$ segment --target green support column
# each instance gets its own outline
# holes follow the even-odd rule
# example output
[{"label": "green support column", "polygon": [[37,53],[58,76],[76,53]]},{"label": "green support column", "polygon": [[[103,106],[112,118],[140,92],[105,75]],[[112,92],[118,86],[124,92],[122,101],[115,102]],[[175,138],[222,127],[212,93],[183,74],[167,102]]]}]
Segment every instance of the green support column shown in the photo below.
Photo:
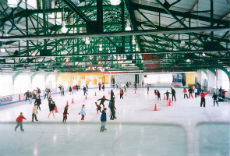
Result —
[{"label": "green support column", "polygon": [[14,80],[15,82],[16,77],[23,73],[22,71],[19,71],[15,73],[12,77],[13,81],[13,86],[14,84]]}]

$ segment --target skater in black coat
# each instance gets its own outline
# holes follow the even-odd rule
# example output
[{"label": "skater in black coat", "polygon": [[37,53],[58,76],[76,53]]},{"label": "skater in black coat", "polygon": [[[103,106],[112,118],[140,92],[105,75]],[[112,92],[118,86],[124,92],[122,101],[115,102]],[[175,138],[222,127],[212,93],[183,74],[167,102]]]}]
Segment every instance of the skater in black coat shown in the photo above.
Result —
[{"label": "skater in black coat", "polygon": [[111,112],[110,119],[111,120],[112,120],[116,119],[115,112],[116,109],[115,104],[115,99],[112,99],[109,103],[109,107]]},{"label": "skater in black coat", "polygon": [[176,102],[176,93],[175,89],[174,89],[171,87],[172,100],[173,102],[173,98]]},{"label": "skater in black coat", "polygon": [[163,94],[166,94],[166,100],[170,99],[169,98],[169,94],[170,94],[172,93],[168,92],[168,90]]},{"label": "skater in black coat", "polygon": [[97,100],[98,101],[100,101],[100,105],[103,105],[103,108],[104,106],[105,108],[104,103],[106,100],[109,101],[111,100],[106,99],[104,95],[103,97]]},{"label": "skater in black coat", "polygon": [[216,93],[214,93],[212,97],[213,99],[213,105],[214,107],[216,102],[217,106],[219,106],[218,103],[218,97]]}]

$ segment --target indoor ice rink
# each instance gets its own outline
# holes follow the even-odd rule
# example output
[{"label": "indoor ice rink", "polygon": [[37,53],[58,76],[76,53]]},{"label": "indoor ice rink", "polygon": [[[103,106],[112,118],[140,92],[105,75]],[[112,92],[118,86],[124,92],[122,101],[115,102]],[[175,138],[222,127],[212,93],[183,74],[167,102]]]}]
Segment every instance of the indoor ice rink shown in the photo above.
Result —
[{"label": "indoor ice rink", "polygon": [[230,152],[230,45],[229,33],[230,19],[229,15],[230,5],[228,0],[0,0],[0,156],[44,156],[48,155],[63,156],[179,156],[228,156]]}]

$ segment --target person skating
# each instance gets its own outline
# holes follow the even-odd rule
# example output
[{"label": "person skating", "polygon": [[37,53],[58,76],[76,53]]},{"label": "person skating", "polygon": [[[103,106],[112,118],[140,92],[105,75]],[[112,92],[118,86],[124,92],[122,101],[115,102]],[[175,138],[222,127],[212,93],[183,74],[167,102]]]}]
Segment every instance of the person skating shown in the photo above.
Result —
[{"label": "person skating", "polygon": [[198,96],[198,89],[196,87],[194,88],[195,98]]},{"label": "person skating", "polygon": [[172,100],[172,101],[175,100],[176,102],[176,93],[175,89],[174,89],[171,87]]},{"label": "person skating", "polygon": [[219,106],[218,103],[218,97],[216,93],[214,91],[213,97],[212,95],[213,101],[213,106],[215,106],[215,102],[217,106]]},{"label": "person skating", "polygon": [[26,97],[25,101],[29,100],[29,90],[27,90],[24,94],[25,98]]},{"label": "person skating", "polygon": [[35,101],[37,105],[37,109],[41,110],[41,106],[40,108],[41,103],[40,94],[37,94],[36,97]]},{"label": "person skating", "polygon": [[101,83],[100,82],[98,83],[99,91],[101,91]]},{"label": "person skating", "polygon": [[123,99],[123,95],[124,93],[123,89],[120,88],[120,99]]},{"label": "person skating", "polygon": [[64,88],[65,87],[61,86],[61,96],[64,96]]},{"label": "person skating", "polygon": [[116,97],[115,96],[113,89],[111,89],[110,100],[111,100]]},{"label": "person skating", "polygon": [[97,113],[98,115],[99,110],[101,113],[101,106],[96,103],[98,102],[95,102]]},{"label": "person skating", "polygon": [[185,87],[183,90],[184,96],[184,100],[185,98],[186,96],[188,100],[187,89]]},{"label": "person skating", "polygon": [[190,95],[193,99],[193,88],[191,86],[188,90],[189,94],[188,98],[190,98]]},{"label": "person skating", "polygon": [[72,94],[72,88],[73,87],[69,86],[69,93]]},{"label": "person skating", "polygon": [[105,89],[105,86],[103,82],[102,87],[103,93]]},{"label": "person skating", "polygon": [[68,113],[69,115],[68,110],[69,105],[66,105],[64,109],[63,116],[63,123],[65,123],[67,119],[67,117]]},{"label": "person skating", "polygon": [[160,90],[156,90],[158,101],[161,100],[161,95],[159,91]]},{"label": "person skating", "polygon": [[166,100],[170,99],[169,98],[169,94],[170,94],[172,93],[168,92],[168,90],[164,93],[166,96]]},{"label": "person skating", "polygon": [[104,95],[103,97],[97,100],[98,101],[100,101],[100,105],[103,105],[103,108],[104,106],[105,108],[104,103],[106,100],[109,101],[111,100],[106,99]]},{"label": "person skating", "polygon": [[105,128],[107,119],[106,114],[106,108],[104,108],[101,115],[100,119],[101,121],[101,125],[100,132],[103,132],[108,129]]},{"label": "person skating", "polygon": [[54,118],[55,118],[54,112],[55,110],[56,105],[54,101],[52,99],[49,104],[49,107],[50,111],[48,115],[48,119],[51,113],[52,113]]},{"label": "person skating", "polygon": [[115,99],[112,99],[109,103],[110,112],[111,112],[110,116],[110,120],[112,120],[116,119],[115,112],[116,109],[115,104]]},{"label": "person skating", "polygon": [[36,113],[37,114],[38,113],[37,110],[37,105],[35,101],[32,111],[32,122],[34,122],[34,118],[37,122],[38,121]]},{"label": "person skating", "polygon": [[201,96],[201,100],[200,107],[203,107],[201,106],[205,107],[205,97],[208,93],[209,94],[210,91],[209,90],[206,94],[202,89]]},{"label": "person skating", "polygon": [[84,96],[87,95],[87,90],[85,86],[84,85],[83,90]]},{"label": "person skating", "polygon": [[20,115],[16,118],[16,122],[17,124],[15,128],[15,132],[20,125],[20,130],[24,132],[23,125],[22,123],[24,118],[26,121],[26,118],[24,117],[22,112],[20,112]]},{"label": "person skating", "polygon": [[83,104],[81,109],[79,113],[80,116],[81,114],[81,120],[85,120],[84,119],[86,115],[85,108],[84,109],[85,105]]}]

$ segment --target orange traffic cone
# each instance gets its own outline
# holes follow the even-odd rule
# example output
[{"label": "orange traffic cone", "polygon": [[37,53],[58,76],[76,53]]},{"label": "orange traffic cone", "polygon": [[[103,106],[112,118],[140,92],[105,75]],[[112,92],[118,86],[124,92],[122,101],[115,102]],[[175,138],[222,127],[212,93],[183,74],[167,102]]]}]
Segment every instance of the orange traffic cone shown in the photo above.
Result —
[{"label": "orange traffic cone", "polygon": [[55,113],[58,113],[58,110],[56,105],[55,108]]},{"label": "orange traffic cone", "polygon": [[149,95],[149,91],[147,91],[147,95]]},{"label": "orange traffic cone", "polygon": [[72,104],[74,104],[74,99],[72,97]]},{"label": "orange traffic cone", "polygon": [[157,111],[157,107],[155,103],[154,107],[154,111]]},{"label": "orange traffic cone", "polygon": [[68,105],[68,101],[67,99],[66,105]]},{"label": "orange traffic cone", "polygon": [[136,88],[134,91],[134,94],[136,94]]},{"label": "orange traffic cone", "polygon": [[95,91],[95,96],[97,96],[96,93]]},{"label": "orange traffic cone", "polygon": [[166,101],[166,97],[165,94],[163,100]]},{"label": "orange traffic cone", "polygon": [[172,106],[171,105],[172,101],[171,103],[171,98],[169,98],[168,102],[168,106]]},{"label": "orange traffic cone", "polygon": [[19,93],[19,98],[18,96],[19,99],[19,103],[21,101],[21,97]]}]

